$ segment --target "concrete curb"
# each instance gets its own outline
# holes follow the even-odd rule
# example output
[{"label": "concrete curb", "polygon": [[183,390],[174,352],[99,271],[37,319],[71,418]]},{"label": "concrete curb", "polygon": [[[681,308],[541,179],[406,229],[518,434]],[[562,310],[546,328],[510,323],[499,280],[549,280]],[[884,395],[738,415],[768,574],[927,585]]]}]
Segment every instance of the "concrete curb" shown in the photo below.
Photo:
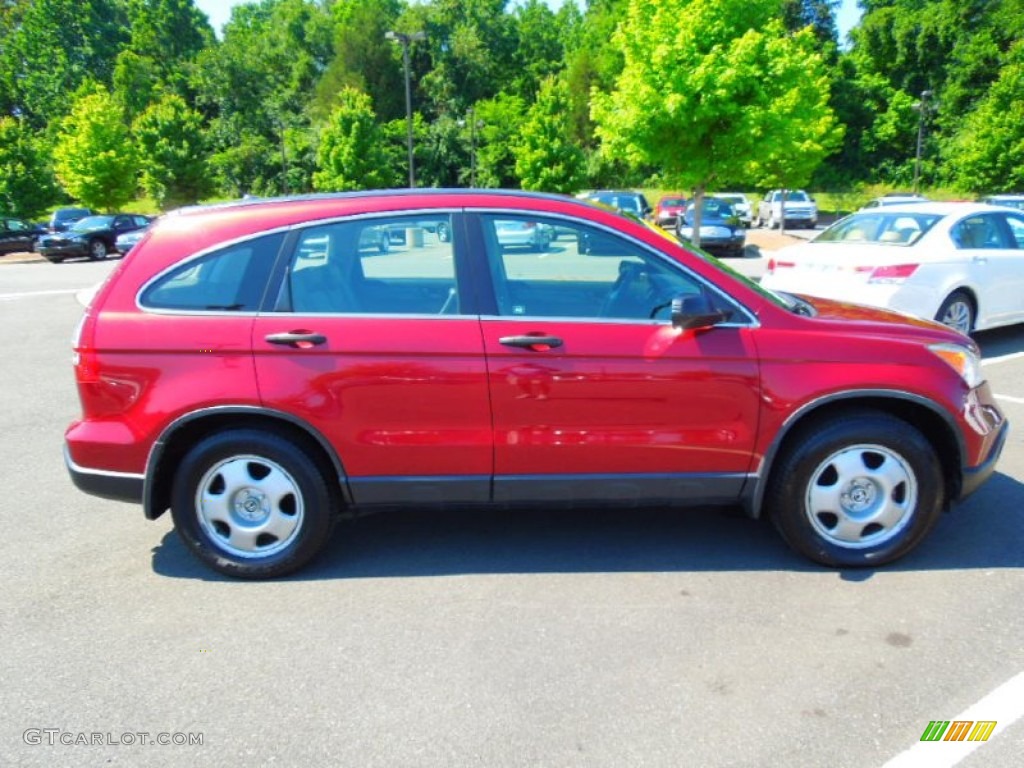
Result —
[{"label": "concrete curb", "polygon": [[40,254],[33,252],[19,252],[0,255],[0,265],[9,264],[38,263],[47,263],[47,260]]}]

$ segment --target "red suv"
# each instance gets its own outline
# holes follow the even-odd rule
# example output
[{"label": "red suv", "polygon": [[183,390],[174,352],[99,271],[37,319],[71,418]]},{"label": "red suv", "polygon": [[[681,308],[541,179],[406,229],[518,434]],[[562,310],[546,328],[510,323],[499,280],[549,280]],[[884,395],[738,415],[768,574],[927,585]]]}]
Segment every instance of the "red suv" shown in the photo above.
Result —
[{"label": "red suv", "polygon": [[[400,505],[656,504],[731,505],[771,519],[791,546],[813,560],[836,567],[886,564],[914,548],[949,504],[974,490],[993,472],[1007,426],[980,371],[977,348],[969,338],[942,326],[880,310],[768,292],[712,259],[690,252],[653,227],[587,202],[526,192],[408,190],[256,201],[193,209],[162,218],[118,266],[85,313],[74,341],[76,379],[84,414],[66,432],[66,460],[76,486],[96,495],[141,503],[149,520],[170,509],[180,537],[201,560],[220,572],[258,579],[299,569],[324,548],[337,517]],[[507,248],[500,233],[521,221],[559,234],[545,249]]]}]

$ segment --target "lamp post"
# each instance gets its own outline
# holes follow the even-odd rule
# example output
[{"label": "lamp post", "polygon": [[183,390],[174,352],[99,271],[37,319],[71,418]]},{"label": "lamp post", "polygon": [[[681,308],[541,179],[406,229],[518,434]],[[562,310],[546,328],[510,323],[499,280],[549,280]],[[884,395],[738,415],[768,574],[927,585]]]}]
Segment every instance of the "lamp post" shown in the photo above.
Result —
[{"label": "lamp post", "polygon": [[923,135],[925,118],[928,108],[927,101],[934,93],[930,90],[925,90],[921,92],[920,99],[914,106],[919,112],[919,119],[914,176],[913,181],[913,193],[918,195],[921,164]]},{"label": "lamp post", "polygon": [[471,106],[467,111],[467,119],[457,121],[462,128],[468,124],[470,128],[471,148],[471,165],[470,188],[476,188],[476,133],[479,128],[483,127],[483,122],[476,119],[474,110]]},{"label": "lamp post", "polygon": [[386,31],[385,39],[398,42],[402,45],[405,86],[405,95],[407,119],[407,140],[409,175],[409,188],[415,187],[415,181],[413,151],[413,123],[411,97],[409,54],[409,46],[411,42],[426,39],[426,34],[422,31],[410,34],[393,31]]}]

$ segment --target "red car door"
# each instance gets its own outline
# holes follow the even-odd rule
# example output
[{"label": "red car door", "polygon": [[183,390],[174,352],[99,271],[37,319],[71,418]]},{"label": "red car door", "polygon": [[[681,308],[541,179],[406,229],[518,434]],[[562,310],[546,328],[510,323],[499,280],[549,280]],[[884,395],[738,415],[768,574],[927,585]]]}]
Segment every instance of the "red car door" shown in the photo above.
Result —
[{"label": "red car door", "polygon": [[326,438],[339,456],[356,503],[488,501],[493,466],[490,410],[478,316],[461,313],[466,303],[465,287],[457,272],[450,214],[428,216],[355,219],[309,228],[299,233],[273,311],[256,318],[253,340],[258,386],[265,406],[298,415]]},{"label": "red car door", "polygon": [[482,319],[495,433],[495,496],[497,500],[689,498],[712,501],[735,500],[750,469],[759,413],[759,367],[752,339],[752,318],[726,297],[716,294],[713,300],[729,308],[733,316],[719,327],[700,332],[674,330],[669,320],[671,298],[683,294],[714,290],[670,259],[616,233],[555,220],[535,222],[559,234],[546,251],[538,253],[501,240],[501,214],[479,217],[494,293],[495,313]]}]

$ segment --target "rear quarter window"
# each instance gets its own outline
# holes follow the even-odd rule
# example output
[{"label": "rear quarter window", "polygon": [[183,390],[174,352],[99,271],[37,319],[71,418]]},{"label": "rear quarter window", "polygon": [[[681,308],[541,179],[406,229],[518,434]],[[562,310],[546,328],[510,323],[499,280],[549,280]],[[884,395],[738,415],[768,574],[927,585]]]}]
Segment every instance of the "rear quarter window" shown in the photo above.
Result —
[{"label": "rear quarter window", "polygon": [[284,235],[279,233],[234,244],[183,263],[160,276],[142,290],[140,305],[146,309],[170,311],[224,311],[253,312],[259,309],[275,259],[280,249]]}]

